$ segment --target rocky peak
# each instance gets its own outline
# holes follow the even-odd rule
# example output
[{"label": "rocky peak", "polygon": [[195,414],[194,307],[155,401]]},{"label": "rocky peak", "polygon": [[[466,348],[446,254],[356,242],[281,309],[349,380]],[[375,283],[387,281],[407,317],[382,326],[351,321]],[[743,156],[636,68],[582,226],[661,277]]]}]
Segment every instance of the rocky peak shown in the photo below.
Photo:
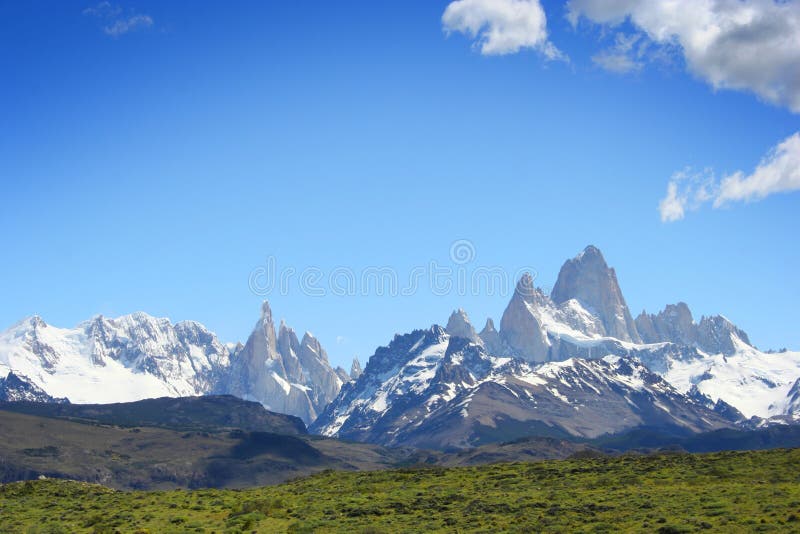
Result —
[{"label": "rocky peak", "polygon": [[298,355],[300,351],[300,343],[294,330],[286,325],[282,319],[278,331],[276,346],[278,352],[281,357],[285,371],[290,382],[302,382],[302,367]]},{"label": "rocky peak", "polygon": [[649,315],[644,312],[638,316],[635,322],[638,331],[644,343],[655,343],[668,341],[688,346],[695,346],[697,338],[697,329],[690,310],[687,304],[682,301],[675,304],[667,305],[664,310],[655,315]]},{"label": "rocky peak", "polygon": [[690,347],[695,347],[709,354],[720,354],[730,355],[736,352],[735,339],[750,345],[748,335],[723,316],[718,315],[707,317],[702,317],[699,323],[694,322],[691,311],[686,303],[680,301],[676,304],[667,305],[664,310],[654,315],[643,312],[637,317],[636,322],[637,329],[645,343],[660,343],[667,342]]},{"label": "rocky peak", "polygon": [[519,295],[522,299],[530,296],[534,294],[537,290],[534,284],[534,279],[529,272],[525,272],[520,278],[515,288],[515,295]]},{"label": "rocky peak", "polygon": [[499,355],[504,353],[503,343],[499,333],[495,328],[494,322],[491,318],[487,318],[485,326],[478,335],[482,341],[488,353],[494,355]]},{"label": "rocky peak", "polygon": [[576,257],[565,262],[560,271],[551,295],[552,300],[557,304],[561,304],[571,299],[575,299],[588,311],[600,319],[604,327],[606,335],[625,341],[641,342],[640,338],[619,286],[614,269],[609,267],[599,249],[590,245]]},{"label": "rocky peak", "polygon": [[277,345],[278,352],[285,357],[292,355],[296,355],[299,351],[300,343],[294,330],[286,325],[282,319],[278,330]]},{"label": "rocky peak", "polygon": [[319,341],[315,338],[311,332],[306,332],[303,337],[300,343],[300,349],[299,353],[309,356],[313,355],[315,357],[326,363],[328,362],[328,357],[326,352],[322,347]]},{"label": "rocky peak", "polygon": [[466,313],[463,309],[458,309],[451,314],[446,327],[446,332],[451,336],[464,338],[476,343],[480,343],[480,339],[472,325]]},{"label": "rocky peak", "polygon": [[34,315],[29,318],[28,322],[30,326],[34,331],[38,328],[47,328],[47,323],[38,315]]},{"label": "rocky peak", "polygon": [[305,421],[310,423],[324,406],[336,396],[347,373],[338,372],[329,365],[327,354],[317,339],[308,331],[299,342],[294,330],[281,321],[276,337],[271,309],[266,301],[262,306],[261,315],[253,332],[244,346],[233,359],[226,391],[242,398],[256,400],[270,409],[299,416]]},{"label": "rocky peak", "polygon": [[533,286],[533,278],[526,272],[518,283],[514,294],[501,319],[501,325],[500,336],[513,352],[526,360],[536,362],[547,361],[548,345],[546,334],[540,322],[531,309],[535,302],[546,296]]},{"label": "rocky peak", "polygon": [[706,317],[702,317],[697,326],[697,346],[706,353],[721,353],[726,355],[730,355],[736,352],[736,345],[735,340],[737,339],[746,344],[751,345],[748,335],[726,318],[720,315]]},{"label": "rocky peak", "polygon": [[260,317],[253,331],[245,346],[254,345],[254,353],[264,354],[269,359],[274,359],[277,352],[277,343],[275,329],[271,310],[268,301],[264,300],[262,304]]},{"label": "rocky peak", "polygon": [[272,324],[273,321],[271,308],[268,301],[264,300],[261,307],[261,315],[260,320],[263,322]]},{"label": "rocky peak", "polygon": [[354,357],[352,362],[350,371],[349,375],[352,380],[356,380],[360,377],[363,372],[363,370],[358,357]]}]

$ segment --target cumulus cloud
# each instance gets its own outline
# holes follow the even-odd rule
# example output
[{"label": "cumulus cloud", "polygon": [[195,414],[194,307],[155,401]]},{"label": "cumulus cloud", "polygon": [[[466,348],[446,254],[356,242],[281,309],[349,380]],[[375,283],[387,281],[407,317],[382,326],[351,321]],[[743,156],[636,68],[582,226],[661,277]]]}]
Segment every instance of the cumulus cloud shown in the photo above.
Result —
[{"label": "cumulus cloud", "polygon": [[[800,112],[800,0],[647,0],[570,0],[567,7],[569,20],[576,25],[581,18],[597,24],[615,27],[627,20],[657,46],[675,47],[680,50],[690,71],[716,88],[752,91],[768,102],[787,107],[796,112]],[[620,50],[614,56],[611,49],[608,56],[600,56],[600,61],[621,70],[632,66],[630,51]]]},{"label": "cumulus cloud", "polygon": [[483,55],[501,55],[515,53],[525,48],[537,50],[550,59],[564,59],[563,55],[548,39],[546,15],[539,0],[455,0],[448,5],[442,17],[443,27],[446,33],[461,32],[476,40],[474,46],[478,47]]},{"label": "cumulus cloud", "polygon": [[736,202],[748,202],[760,200],[773,194],[800,190],[800,131],[785,139],[769,151],[751,174],[747,175],[740,170],[717,181],[712,170],[708,169],[698,173],[693,172],[689,169],[674,174],[668,183],[666,196],[660,201],[659,210],[662,222],[673,222],[684,218],[686,212],[695,210],[708,203],[717,208]]},{"label": "cumulus cloud", "polygon": [[103,31],[106,35],[117,37],[133,31],[148,28],[153,26],[154,22],[151,16],[144,14],[129,13],[125,14],[120,6],[111,3],[107,1],[103,1],[92,7],[87,8],[82,12],[86,16],[90,16],[98,19],[103,22]]}]

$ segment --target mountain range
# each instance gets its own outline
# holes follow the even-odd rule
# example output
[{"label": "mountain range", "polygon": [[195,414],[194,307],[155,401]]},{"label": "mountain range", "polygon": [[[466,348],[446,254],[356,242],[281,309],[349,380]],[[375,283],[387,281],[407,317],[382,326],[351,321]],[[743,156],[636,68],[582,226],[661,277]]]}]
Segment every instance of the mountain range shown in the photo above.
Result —
[{"label": "mountain range", "polygon": [[[246,400],[257,401],[270,410],[297,416],[309,423],[335,398],[343,384],[352,378],[343,368],[331,368],[326,352],[312,333],[306,332],[301,339],[282,321],[276,333],[269,304],[262,304],[261,315],[245,344],[226,345],[200,323],[188,321],[173,324],[167,319],[154,317],[140,312],[113,319],[97,316],[71,329],[64,329],[49,325],[37,316],[27,318],[0,334],[0,400],[68,401],[75,403],[113,403],[168,396],[176,397],[212,394],[231,394]],[[360,366],[355,362],[354,377]]]},{"label": "mountain range", "polygon": [[597,248],[591,245],[563,265],[550,295],[535,287],[531,275],[522,275],[496,329],[491,318],[479,332],[463,310],[454,311],[445,325],[397,335],[387,347],[379,347],[363,369],[357,359],[349,372],[331,366],[321,343],[308,332],[301,337],[282,322],[276,328],[267,302],[246,343],[224,344],[204,326],[191,320],[175,324],[140,312],[114,319],[98,316],[71,329],[54,328],[38,317],[27,318],[0,334],[0,400],[36,400],[45,402],[110,403],[157,397],[227,394],[258,402],[270,410],[300,417],[315,434],[387,445],[444,449],[469,447],[531,436],[594,438],[644,427],[678,435],[800,421],[800,352],[763,353],[751,344],[747,334],[723,316],[702,317],[696,322],[686,303],[672,304],[654,315],[643,312],[633,319],[614,271]]},{"label": "mountain range", "polygon": [[462,309],[452,313],[445,328],[437,326],[399,336],[372,356],[359,379],[344,385],[340,394],[313,423],[310,430],[324,435],[391,445],[410,445],[436,448],[467,447],[533,435],[596,437],[642,427],[657,428],[679,434],[800,420],[800,352],[765,353],[752,346],[747,335],[723,316],[703,317],[696,323],[686,303],[670,305],[656,315],[641,314],[633,320],[614,272],[596,247],[590,246],[564,264],[550,296],[534,286],[532,276],[522,276],[496,330],[490,318],[478,333]]}]

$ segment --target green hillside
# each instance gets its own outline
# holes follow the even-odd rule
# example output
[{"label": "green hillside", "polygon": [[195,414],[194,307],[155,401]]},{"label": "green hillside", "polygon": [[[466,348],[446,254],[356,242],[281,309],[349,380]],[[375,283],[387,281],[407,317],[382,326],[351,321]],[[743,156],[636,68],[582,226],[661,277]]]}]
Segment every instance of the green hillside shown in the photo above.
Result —
[{"label": "green hillside", "polygon": [[151,492],[120,492],[85,483],[51,480],[20,482],[0,486],[0,532],[290,532],[566,532],[687,532],[704,531],[737,532],[800,532],[800,449],[750,452],[727,452],[702,455],[672,454],[645,456],[591,457],[532,463],[508,463],[474,467],[406,469],[369,472],[326,472],[277,486],[245,490],[214,490]]}]

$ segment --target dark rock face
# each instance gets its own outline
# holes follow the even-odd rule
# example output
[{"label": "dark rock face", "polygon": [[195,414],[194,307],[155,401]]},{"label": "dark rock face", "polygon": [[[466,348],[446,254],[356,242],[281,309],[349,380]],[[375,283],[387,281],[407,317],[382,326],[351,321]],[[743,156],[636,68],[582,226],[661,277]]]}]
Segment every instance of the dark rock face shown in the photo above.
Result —
[{"label": "dark rock face", "polygon": [[693,385],[691,389],[686,393],[688,397],[697,403],[705,406],[713,411],[721,417],[733,423],[743,423],[747,418],[737,409],[719,398],[715,403],[710,397],[701,393],[697,385]]},{"label": "dark rock face", "polygon": [[800,379],[798,379],[790,389],[787,395],[787,415],[795,419],[800,419]]},{"label": "dark rock face", "polygon": [[33,402],[44,403],[67,404],[69,403],[68,399],[62,398],[55,398],[49,395],[43,390],[32,383],[26,378],[11,372],[4,378],[0,378],[0,402]]},{"label": "dark rock face", "polygon": [[608,267],[600,251],[595,246],[588,246],[583,252],[563,265],[551,295],[552,300],[557,304],[561,304],[571,299],[575,299],[586,309],[601,319],[606,335],[625,341],[641,342],[640,338],[619,286],[614,269]]}]

